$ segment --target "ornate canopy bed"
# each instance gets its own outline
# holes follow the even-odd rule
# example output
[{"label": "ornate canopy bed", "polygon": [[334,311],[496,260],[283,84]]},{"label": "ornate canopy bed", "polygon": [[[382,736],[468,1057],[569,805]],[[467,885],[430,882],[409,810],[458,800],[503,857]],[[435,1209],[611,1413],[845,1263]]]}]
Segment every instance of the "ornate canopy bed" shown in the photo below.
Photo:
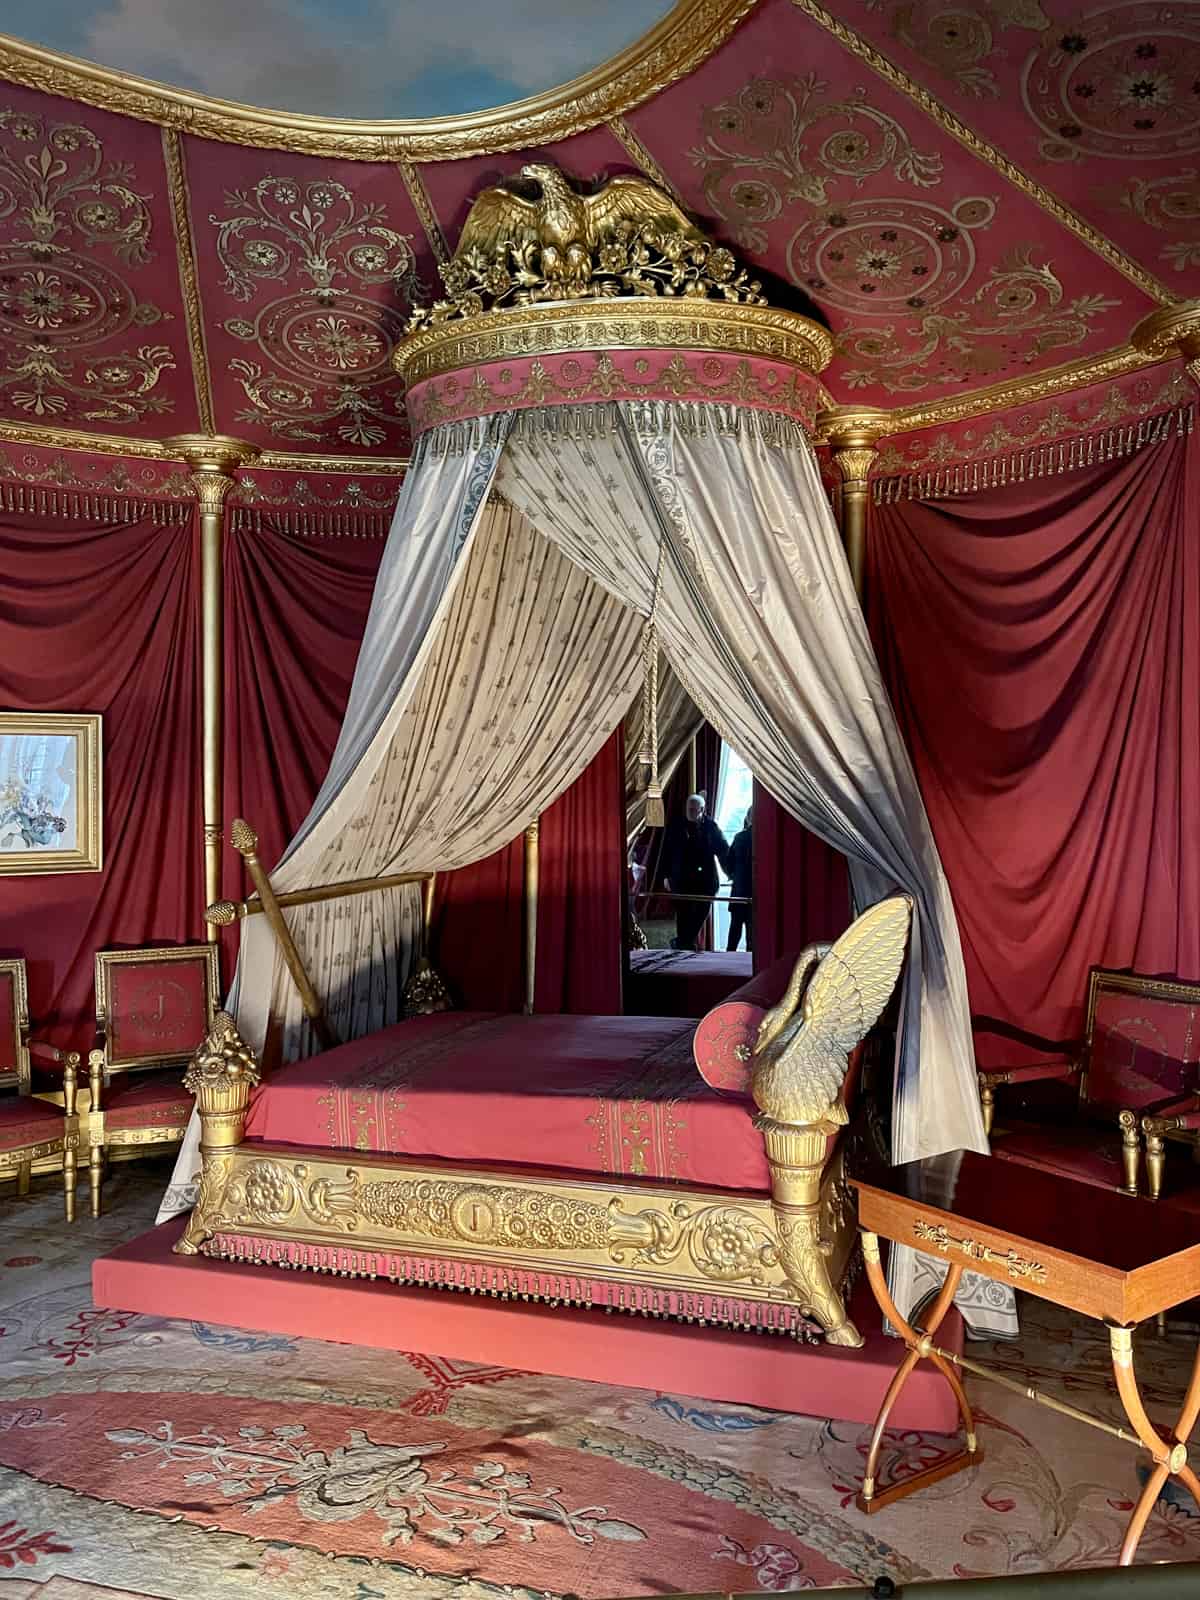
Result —
[{"label": "ornate canopy bed", "polygon": [[[247,1260],[782,1329],[858,1343],[841,1295],[854,1232],[841,1171],[855,1048],[899,981],[891,1129],[894,1160],[984,1147],[957,924],[924,810],[878,671],[809,443],[832,340],[807,317],[769,307],[747,273],[648,182],[621,177],[583,196],[554,168],[524,168],[531,194],[495,187],[478,196],[445,276],[448,299],[419,314],[398,353],[416,444],[377,584],[342,732],[322,791],[270,881],[257,869],[267,916],[246,917],[230,1007],[188,1074],[200,1107],[160,1217],[196,1206],[178,1248]],[[475,862],[523,832],[580,773],[641,695],[646,812],[661,807],[657,677],[661,651],[692,703],[790,811],[848,857],[859,920],[818,966],[818,950],[759,975],[739,997],[768,1010],[753,1058],[753,1100],[707,1088],[695,1073],[691,1025],[674,1020],[439,1013],[401,1022],[422,942],[421,876]],[[917,1260],[899,1249],[891,1267],[901,1305],[911,1301]],[[261,1053],[281,1061],[254,1094]]]}]

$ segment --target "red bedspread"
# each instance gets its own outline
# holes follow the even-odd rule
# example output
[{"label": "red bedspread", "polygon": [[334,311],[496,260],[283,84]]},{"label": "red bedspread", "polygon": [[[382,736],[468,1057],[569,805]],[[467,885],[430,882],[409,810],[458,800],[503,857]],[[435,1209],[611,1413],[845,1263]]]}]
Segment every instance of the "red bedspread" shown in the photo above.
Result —
[{"label": "red bedspread", "polygon": [[625,984],[625,1010],[628,1015],[671,1017],[699,1019],[750,979],[752,972],[752,955],[748,952],[696,952],[665,949],[631,951],[629,972]]},{"label": "red bedspread", "polygon": [[666,1018],[502,1015],[463,1012],[413,1019],[272,1074],[252,1101],[247,1137],[312,1146],[549,1168],[588,1174],[623,1174],[680,1180],[691,1184],[769,1192],[769,1177],[761,1135],[752,1126],[752,1103],[711,1092],[699,1077],[691,1055],[692,1023]]}]

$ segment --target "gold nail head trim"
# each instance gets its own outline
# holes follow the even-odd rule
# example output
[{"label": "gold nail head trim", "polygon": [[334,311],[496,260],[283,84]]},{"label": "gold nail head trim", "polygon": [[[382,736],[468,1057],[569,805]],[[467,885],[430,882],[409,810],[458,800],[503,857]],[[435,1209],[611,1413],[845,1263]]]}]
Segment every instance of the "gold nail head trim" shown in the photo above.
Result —
[{"label": "gold nail head trim", "polygon": [[678,0],[672,10],[639,39],[608,62],[566,84],[521,101],[483,111],[424,120],[360,121],[248,106],[165,85],[11,38],[0,40],[0,79],[203,138],[253,147],[360,161],[448,160],[515,149],[542,147],[599,125],[636,107],[695,69],[721,46],[758,0]]},{"label": "gold nail head trim", "polygon": [[790,0],[793,5],[835,37],[852,54],[869,66],[879,77],[913,101],[948,134],[981,160],[985,161],[1136,286],[1158,303],[1170,303],[1175,297],[1170,290],[1087,221],[1007,158],[998,148],[973,131],[930,92],[919,85],[888,58],[816,0]]},{"label": "gold nail head trim", "polygon": [[448,244],[416,163],[409,160],[402,160],[397,164],[410,200],[417,214],[430,247],[439,266],[449,261],[450,255]]},{"label": "gold nail head trim", "polygon": [[1011,1278],[1044,1284],[1047,1278],[1047,1268],[1041,1262],[1026,1260],[1011,1249],[1005,1251],[997,1250],[968,1237],[957,1237],[950,1235],[944,1225],[935,1225],[918,1218],[913,1225],[914,1236],[944,1254],[960,1254],[969,1260],[1002,1266]]},{"label": "gold nail head trim", "polygon": [[194,239],[192,230],[190,200],[180,134],[173,128],[163,128],[162,139],[179,276],[191,359],[193,382],[201,429],[214,434],[216,427]]}]

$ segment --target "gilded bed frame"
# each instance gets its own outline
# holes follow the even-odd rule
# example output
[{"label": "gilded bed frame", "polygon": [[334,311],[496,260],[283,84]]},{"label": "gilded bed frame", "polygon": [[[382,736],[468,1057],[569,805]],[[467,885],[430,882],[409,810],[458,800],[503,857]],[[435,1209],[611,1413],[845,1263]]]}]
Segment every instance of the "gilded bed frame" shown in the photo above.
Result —
[{"label": "gilded bed frame", "polygon": [[224,1013],[190,1065],[184,1082],[196,1097],[201,1123],[202,1172],[197,1203],[176,1251],[521,1299],[590,1306],[723,1325],[812,1335],[810,1316],[836,1345],[859,1346],[863,1340],[846,1313],[843,1295],[856,1239],[854,1203],[842,1171],[842,1141],[830,1149],[844,1116],[791,1125],[758,1113],[772,1179],[770,1196],[694,1188],[672,1182],[497,1171],[430,1158],[417,1159],[242,1141],[251,1088],[260,1081],[259,1065]]}]

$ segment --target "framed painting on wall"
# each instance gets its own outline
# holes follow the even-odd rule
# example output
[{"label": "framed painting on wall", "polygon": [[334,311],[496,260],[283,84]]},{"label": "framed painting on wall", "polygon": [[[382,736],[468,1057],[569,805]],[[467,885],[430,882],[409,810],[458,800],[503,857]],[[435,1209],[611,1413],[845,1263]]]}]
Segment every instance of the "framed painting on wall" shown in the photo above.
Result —
[{"label": "framed painting on wall", "polygon": [[0,711],[0,875],[98,871],[102,864],[102,732],[100,715]]}]

